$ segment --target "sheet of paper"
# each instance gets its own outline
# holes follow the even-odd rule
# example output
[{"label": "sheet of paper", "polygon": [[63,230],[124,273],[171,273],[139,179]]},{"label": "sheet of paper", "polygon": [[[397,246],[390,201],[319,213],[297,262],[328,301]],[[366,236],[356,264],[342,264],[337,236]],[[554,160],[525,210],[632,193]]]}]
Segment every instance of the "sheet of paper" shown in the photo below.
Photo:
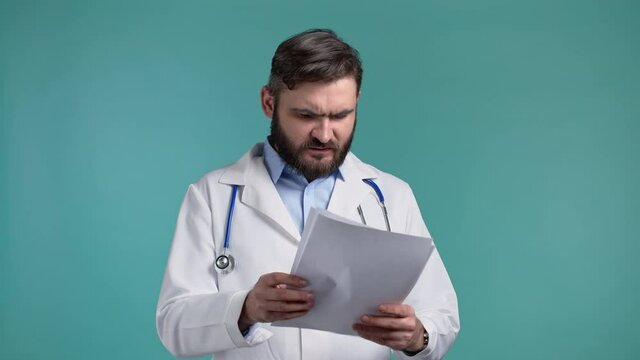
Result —
[{"label": "sheet of paper", "polygon": [[406,297],[415,284],[434,248],[432,239],[379,230],[349,220],[321,209],[312,209],[306,223],[291,272],[306,279],[309,284],[308,288],[315,293],[315,307],[303,316],[295,319],[272,322],[273,326],[295,327],[315,329],[350,335],[355,335],[352,326],[365,313],[376,314],[378,305],[384,303],[401,303]]}]

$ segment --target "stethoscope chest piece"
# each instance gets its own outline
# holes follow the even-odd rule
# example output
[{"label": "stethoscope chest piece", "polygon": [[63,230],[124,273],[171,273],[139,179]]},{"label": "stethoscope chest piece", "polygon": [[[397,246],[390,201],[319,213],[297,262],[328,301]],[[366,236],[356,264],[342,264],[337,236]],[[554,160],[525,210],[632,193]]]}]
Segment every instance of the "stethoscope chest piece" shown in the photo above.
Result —
[{"label": "stethoscope chest piece", "polygon": [[228,254],[222,254],[217,257],[215,263],[216,268],[222,273],[225,274],[229,273],[234,269],[235,265],[235,261],[232,255]]}]

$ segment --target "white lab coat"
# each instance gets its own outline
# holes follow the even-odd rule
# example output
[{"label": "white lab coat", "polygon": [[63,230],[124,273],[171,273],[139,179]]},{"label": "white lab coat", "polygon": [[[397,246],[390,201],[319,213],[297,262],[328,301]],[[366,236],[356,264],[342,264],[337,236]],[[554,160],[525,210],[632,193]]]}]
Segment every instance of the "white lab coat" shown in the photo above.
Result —
[{"label": "white lab coat", "polygon": [[[267,324],[258,323],[246,339],[240,333],[237,323],[246,295],[262,274],[273,272],[289,272],[301,237],[265,167],[262,155],[263,143],[255,146],[235,164],[210,172],[189,187],[180,210],[156,312],[157,329],[163,344],[174,355],[183,357],[213,354],[216,360],[239,359],[387,359],[391,356],[388,348],[358,337],[305,329],[273,327]],[[372,178],[383,191],[392,230],[423,236],[429,235],[410,187],[404,182],[361,161],[349,152],[342,167],[343,179],[337,178],[328,207],[329,211],[360,222],[356,206],[361,205],[369,226],[386,229],[376,193],[360,179]],[[438,252],[434,251],[417,283],[405,301],[413,307],[430,336],[429,347],[411,359],[441,359],[454,341],[459,330],[459,321],[456,295]],[[217,273],[213,262],[223,249],[224,234],[232,184],[240,185],[231,228],[230,249],[236,261],[235,270],[227,275]],[[401,352],[395,352],[397,359],[409,358]],[[385,264],[379,266],[402,266]]]}]

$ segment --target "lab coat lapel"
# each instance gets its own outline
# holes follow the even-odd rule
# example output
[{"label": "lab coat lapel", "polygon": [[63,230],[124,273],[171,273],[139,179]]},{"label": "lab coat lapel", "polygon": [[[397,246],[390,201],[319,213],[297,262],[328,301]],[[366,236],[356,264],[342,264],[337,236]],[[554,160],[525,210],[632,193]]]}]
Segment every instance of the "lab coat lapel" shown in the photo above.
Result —
[{"label": "lab coat lapel", "polygon": [[294,241],[300,241],[301,236],[289,213],[280,197],[264,164],[263,155],[263,144],[259,143],[254,146],[251,151],[236,163],[230,167],[228,171],[222,176],[220,181],[224,183],[243,185],[239,192],[239,200],[244,204],[256,210],[272,221],[274,225],[279,227],[291,237]]},{"label": "lab coat lapel", "polygon": [[251,178],[249,179],[247,184],[244,188],[241,197],[242,202],[260,212],[271,220],[289,234],[295,241],[300,241],[300,234],[271,179],[263,163],[262,157],[258,158],[254,158],[254,166],[252,166]]},{"label": "lab coat lapel", "polygon": [[354,218],[357,213],[357,208],[365,197],[371,192],[371,188],[361,180],[366,178],[375,179],[378,177],[378,173],[371,167],[363,163],[353,154],[349,153],[340,169],[343,179],[337,178],[327,210],[333,213],[349,218]]}]

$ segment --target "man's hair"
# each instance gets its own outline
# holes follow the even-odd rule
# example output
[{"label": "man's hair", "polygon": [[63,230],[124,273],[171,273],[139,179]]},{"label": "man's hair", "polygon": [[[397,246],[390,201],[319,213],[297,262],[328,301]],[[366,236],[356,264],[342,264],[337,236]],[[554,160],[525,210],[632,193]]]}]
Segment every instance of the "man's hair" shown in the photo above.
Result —
[{"label": "man's hair", "polygon": [[272,59],[271,71],[267,88],[276,99],[285,86],[291,91],[299,84],[305,82],[331,82],[346,77],[351,76],[355,79],[358,93],[361,85],[363,71],[358,52],[348,44],[341,40],[334,31],[327,29],[311,29],[290,37],[279,45]]}]

